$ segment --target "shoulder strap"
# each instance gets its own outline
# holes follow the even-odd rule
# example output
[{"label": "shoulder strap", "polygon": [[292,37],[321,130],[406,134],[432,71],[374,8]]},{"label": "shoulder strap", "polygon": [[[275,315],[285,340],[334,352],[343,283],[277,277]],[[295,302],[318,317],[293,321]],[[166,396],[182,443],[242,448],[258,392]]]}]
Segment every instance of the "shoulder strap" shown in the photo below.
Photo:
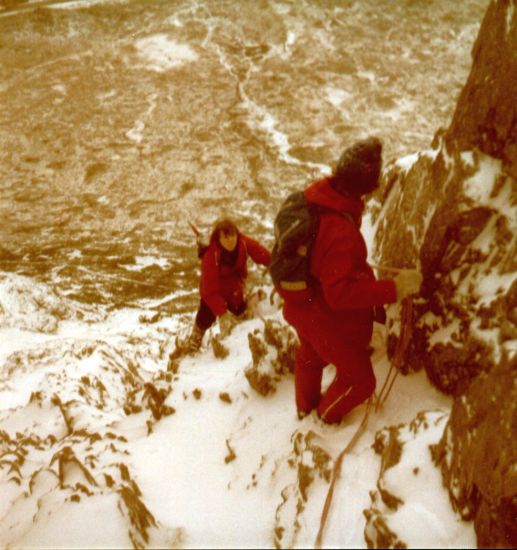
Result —
[{"label": "shoulder strap", "polygon": [[338,211],[328,208],[324,206],[318,205],[316,210],[318,214],[325,213],[332,213],[340,216],[346,219],[356,228],[357,228],[357,224],[355,220],[352,215],[348,212],[344,211]]}]

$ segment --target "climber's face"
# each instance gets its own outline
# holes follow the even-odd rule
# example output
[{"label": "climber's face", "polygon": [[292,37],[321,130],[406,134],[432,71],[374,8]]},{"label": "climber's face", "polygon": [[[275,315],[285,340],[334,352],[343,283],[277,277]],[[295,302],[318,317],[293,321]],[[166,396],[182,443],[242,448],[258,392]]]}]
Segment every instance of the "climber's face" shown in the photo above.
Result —
[{"label": "climber's face", "polygon": [[234,250],[237,244],[237,233],[231,233],[227,234],[222,231],[219,236],[219,241],[222,247],[226,250],[230,252]]}]

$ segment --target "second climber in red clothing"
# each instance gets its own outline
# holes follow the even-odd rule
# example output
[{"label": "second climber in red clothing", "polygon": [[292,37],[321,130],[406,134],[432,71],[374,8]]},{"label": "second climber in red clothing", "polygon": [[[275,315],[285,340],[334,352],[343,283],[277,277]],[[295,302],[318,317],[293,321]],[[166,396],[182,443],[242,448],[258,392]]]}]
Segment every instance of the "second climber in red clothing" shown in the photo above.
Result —
[{"label": "second climber in red clothing", "polygon": [[[362,198],[377,188],[381,169],[381,142],[376,138],[369,138],[358,142],[344,151],[332,175],[310,185],[304,192],[305,199],[319,210],[319,225],[310,255],[310,272],[313,282],[306,290],[278,290],[284,300],[284,317],[296,330],[300,343],[295,362],[295,388],[297,409],[300,418],[315,409],[322,420],[329,423],[339,423],[347,413],[370,397],[377,385],[370,358],[369,345],[372,334],[375,308],[399,300],[412,293],[418,292],[421,282],[421,274],[413,270],[405,270],[393,280],[377,280],[367,261],[367,248],[360,229],[364,204]],[[322,369],[332,363],[336,369],[336,376],[326,391],[321,395]]]},{"label": "second climber in red clothing", "polygon": [[234,222],[226,219],[217,223],[211,235],[208,245],[202,254],[200,290],[201,298],[193,329],[187,341],[188,351],[193,352],[197,351],[201,344],[205,331],[212,326],[216,319],[228,311],[237,316],[243,314],[247,306],[244,293],[246,280],[248,272],[247,267],[248,256],[257,264],[268,266],[271,259],[271,253],[257,241],[239,231]]}]

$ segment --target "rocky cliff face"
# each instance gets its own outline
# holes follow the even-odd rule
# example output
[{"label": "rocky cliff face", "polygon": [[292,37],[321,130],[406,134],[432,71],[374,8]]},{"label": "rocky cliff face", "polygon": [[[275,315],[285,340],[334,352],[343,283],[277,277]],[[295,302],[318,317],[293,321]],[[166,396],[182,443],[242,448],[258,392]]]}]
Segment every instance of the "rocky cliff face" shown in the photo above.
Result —
[{"label": "rocky cliff face", "polygon": [[473,60],[472,70],[467,82],[461,93],[451,124],[447,133],[447,140],[460,149],[471,149],[475,147],[486,154],[501,159],[509,174],[517,179],[517,123],[516,106],[517,58],[516,54],[517,36],[517,28],[515,12],[516,5],[515,0],[499,0],[490,3],[472,52]]},{"label": "rocky cliff face", "polygon": [[[420,267],[424,276],[422,291],[411,307],[411,338],[402,355],[401,369],[405,372],[424,368],[433,384],[439,389],[456,397],[451,416],[437,455],[454,506],[466,517],[474,519],[479,545],[516,546],[514,520],[517,510],[515,471],[516,444],[511,435],[516,433],[515,392],[517,325],[517,102],[517,27],[516,2],[512,1],[492,1],[487,11],[474,47],[472,72],[459,98],[450,129],[438,131],[430,149],[399,160],[387,167],[373,217],[376,224],[376,263],[398,267]],[[398,306],[392,306],[388,318],[391,354],[399,346],[400,326]]]},{"label": "rocky cliff face", "polygon": [[[444,392],[459,396],[481,371],[487,371],[498,362],[504,349],[510,351],[517,334],[515,311],[517,303],[517,285],[515,281],[516,247],[517,192],[514,180],[503,171],[501,161],[475,151],[449,151],[439,136],[434,148],[408,159],[403,159],[389,168],[387,183],[392,182],[385,199],[384,213],[377,230],[377,259],[380,264],[401,267],[417,266],[423,271],[424,279],[421,295],[413,304],[412,338],[405,352],[402,367],[405,372],[425,368],[433,384]],[[392,307],[389,313],[388,325],[390,329],[391,348],[395,348],[399,328],[396,321],[399,317],[398,307]]]},{"label": "rocky cliff face", "polygon": [[516,376],[517,362],[505,358],[488,373],[482,373],[470,386],[466,394],[455,402],[450,419],[440,443],[434,450],[435,460],[441,467],[445,483],[449,490],[450,498],[454,508],[465,519],[474,519],[479,547],[512,548],[517,547],[517,526],[515,520],[517,512],[517,474],[514,467],[517,462],[517,447],[515,440],[517,391]]}]

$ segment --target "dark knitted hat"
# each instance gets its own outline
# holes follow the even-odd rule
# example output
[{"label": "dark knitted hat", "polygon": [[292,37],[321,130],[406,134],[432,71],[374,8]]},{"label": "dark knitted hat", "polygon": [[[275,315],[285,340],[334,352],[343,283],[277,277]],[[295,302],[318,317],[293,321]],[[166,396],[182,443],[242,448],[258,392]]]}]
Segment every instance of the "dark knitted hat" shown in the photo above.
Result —
[{"label": "dark knitted hat", "polygon": [[378,187],[382,163],[382,143],[377,137],[370,137],[358,142],[344,150],[340,158],[333,174],[329,179],[331,187],[341,194],[348,194],[359,197],[370,193]]}]

